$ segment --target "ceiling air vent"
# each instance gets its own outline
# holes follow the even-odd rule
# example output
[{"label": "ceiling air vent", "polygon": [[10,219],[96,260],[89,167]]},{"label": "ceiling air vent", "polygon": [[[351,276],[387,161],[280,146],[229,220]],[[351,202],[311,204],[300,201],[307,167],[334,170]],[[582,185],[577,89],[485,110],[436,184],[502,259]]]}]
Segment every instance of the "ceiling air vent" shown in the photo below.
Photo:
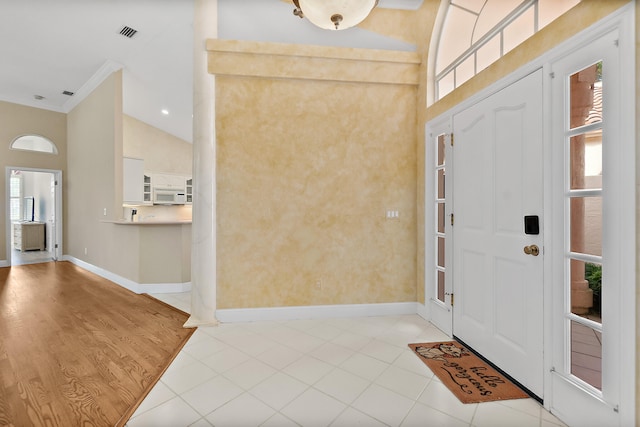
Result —
[{"label": "ceiling air vent", "polygon": [[62,93],[63,95],[72,96],[74,95],[74,92],[69,91],[65,90]]},{"label": "ceiling air vent", "polygon": [[132,38],[138,31],[128,26],[124,26],[120,31],[119,33],[124,36],[128,38]]}]

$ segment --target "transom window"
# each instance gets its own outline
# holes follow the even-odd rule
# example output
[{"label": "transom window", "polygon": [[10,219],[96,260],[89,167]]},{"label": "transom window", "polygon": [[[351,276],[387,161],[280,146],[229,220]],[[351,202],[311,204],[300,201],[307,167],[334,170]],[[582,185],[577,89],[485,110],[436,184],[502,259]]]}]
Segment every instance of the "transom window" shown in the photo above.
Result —
[{"label": "transom window", "polygon": [[47,138],[39,135],[24,135],[17,138],[11,143],[10,147],[11,149],[20,150],[40,152],[55,154],[59,154],[57,148],[53,142]]},{"label": "transom window", "polygon": [[483,70],[581,1],[577,0],[449,0],[438,43],[435,65],[435,100],[440,99]]}]

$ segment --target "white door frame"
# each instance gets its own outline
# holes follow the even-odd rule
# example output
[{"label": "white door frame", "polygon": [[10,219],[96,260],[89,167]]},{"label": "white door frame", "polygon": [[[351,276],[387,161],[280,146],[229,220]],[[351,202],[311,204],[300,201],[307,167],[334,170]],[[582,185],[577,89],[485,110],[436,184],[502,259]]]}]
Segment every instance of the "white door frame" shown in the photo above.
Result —
[{"label": "white door frame", "polygon": [[[554,64],[569,61],[589,66],[599,59],[603,60],[605,95],[618,94],[609,106],[605,105],[603,157],[603,191],[604,199],[603,214],[607,222],[603,224],[603,270],[609,269],[609,293],[609,314],[603,314],[603,380],[601,397],[564,373],[561,359],[567,356],[562,352],[566,344],[558,330],[558,324],[563,321],[564,315],[558,315],[569,296],[557,294],[558,287],[550,290],[547,308],[551,328],[546,336],[550,339],[547,355],[551,374],[547,385],[550,389],[549,408],[570,423],[584,424],[588,420],[598,425],[610,424],[614,418],[620,426],[636,425],[635,391],[636,373],[635,347],[636,343],[636,211],[635,96],[626,94],[635,94],[635,60],[634,1],[628,6],[576,37],[567,55],[584,49],[586,56],[576,57],[558,54],[549,61],[549,73],[555,72]],[[548,195],[554,199],[549,202],[556,210],[549,213],[548,222],[554,242],[550,246],[555,253],[551,260],[550,268],[545,271],[545,281],[559,285],[559,279],[564,283],[565,265],[564,239],[568,237],[567,225],[563,224],[564,218],[564,191],[559,188],[564,182],[564,164],[554,164],[549,177]],[[550,109],[556,121],[549,120],[546,148],[552,160],[565,162],[565,156],[558,156],[558,148],[564,145],[564,131],[561,117],[558,121],[558,101]],[[617,59],[609,59],[590,48],[597,44],[604,45],[600,50],[610,53],[617,49]],[[610,69],[619,69],[619,76],[606,80],[607,62]],[[561,69],[553,75],[556,85],[561,86],[565,71]],[[563,416],[563,408],[584,407],[583,411]],[[553,103],[556,95],[549,83],[547,90],[549,103]],[[582,394],[572,394],[576,390],[583,390]],[[603,312],[608,308],[603,304]],[[607,341],[614,343],[606,346]]]},{"label": "white door frame", "polygon": [[5,192],[6,196],[5,200],[6,236],[6,266],[11,266],[11,232],[10,209],[8,201],[10,196],[10,178],[12,170],[18,170],[28,172],[33,172],[52,173],[56,182],[54,199],[55,209],[55,243],[57,247],[52,248],[53,258],[58,261],[62,257],[63,223],[62,190],[62,171],[48,169],[13,166],[5,166]]},{"label": "white door frame", "polygon": [[[550,63],[555,59],[602,36],[613,29],[619,28],[621,34],[622,84],[630,94],[635,94],[635,3],[630,3],[577,35],[553,48],[535,60],[459,104],[427,123],[427,130],[434,129],[442,123],[452,120],[453,116],[537,69],[543,68],[545,89],[543,102],[545,127],[544,156],[545,165],[550,164],[551,156],[549,148],[551,143],[550,114]],[[620,425],[636,425],[635,398],[636,369],[636,296],[635,287],[637,280],[635,272],[636,258],[636,215],[635,182],[636,155],[628,155],[626,166],[634,171],[629,177],[629,189],[624,190],[628,196],[624,209],[626,213],[621,226],[629,237],[625,250],[625,282],[633,285],[623,290],[620,300],[621,319],[625,327],[621,331],[620,363],[627,369],[627,374],[620,378],[621,401],[619,409]],[[430,161],[433,151],[426,151],[425,174],[425,266],[425,300],[429,316],[433,315],[428,303],[433,296],[433,275],[428,272],[433,265],[433,253],[428,250],[435,237],[434,224],[431,204],[433,199],[433,167]],[[552,323],[546,320],[552,317],[552,295],[553,273],[549,267],[544,273],[544,364],[545,368],[544,405],[548,410],[553,399],[552,374],[553,364],[552,357],[554,349]],[[631,145],[635,144],[635,96],[631,95],[623,99],[622,111],[623,137]],[[549,224],[553,217],[552,177],[545,172],[544,195],[544,223]],[[429,150],[433,143],[426,131],[425,150]],[[544,265],[550,265],[546,259]]]}]

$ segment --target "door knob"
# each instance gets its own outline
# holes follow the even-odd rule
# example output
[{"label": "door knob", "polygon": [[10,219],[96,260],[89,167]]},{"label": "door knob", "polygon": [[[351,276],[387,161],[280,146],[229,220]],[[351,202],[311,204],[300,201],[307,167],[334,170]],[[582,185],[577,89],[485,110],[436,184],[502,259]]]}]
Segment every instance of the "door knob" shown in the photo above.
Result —
[{"label": "door knob", "polygon": [[524,253],[528,255],[537,256],[539,255],[539,247],[536,245],[531,245],[529,246],[525,246],[524,249]]}]

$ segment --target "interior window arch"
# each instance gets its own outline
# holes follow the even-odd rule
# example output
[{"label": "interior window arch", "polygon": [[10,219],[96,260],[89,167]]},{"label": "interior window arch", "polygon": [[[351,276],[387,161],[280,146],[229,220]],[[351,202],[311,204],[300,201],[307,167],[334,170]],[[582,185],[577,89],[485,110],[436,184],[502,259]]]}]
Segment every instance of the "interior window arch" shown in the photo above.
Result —
[{"label": "interior window arch", "polygon": [[10,149],[19,150],[41,152],[53,154],[58,154],[58,150],[55,144],[49,139],[43,136],[37,135],[23,135],[16,138],[11,142]]},{"label": "interior window arch", "polygon": [[444,19],[438,35],[436,58],[434,62],[435,100],[439,100],[490,65],[581,1],[580,0],[449,0],[445,4],[446,9]]}]

